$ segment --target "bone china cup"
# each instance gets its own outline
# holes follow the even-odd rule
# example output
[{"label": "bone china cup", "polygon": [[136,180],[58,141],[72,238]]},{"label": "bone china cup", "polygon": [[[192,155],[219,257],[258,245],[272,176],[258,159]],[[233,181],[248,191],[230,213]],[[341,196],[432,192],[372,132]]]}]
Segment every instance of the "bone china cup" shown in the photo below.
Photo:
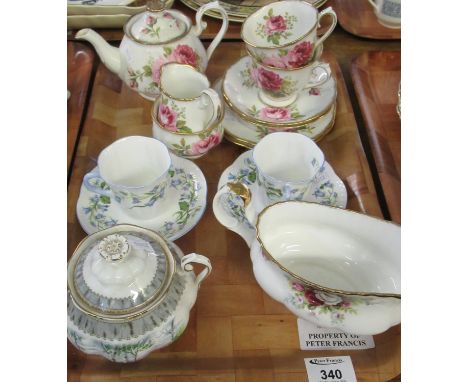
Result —
[{"label": "bone china cup", "polygon": [[210,89],[210,85],[207,77],[189,65],[174,63],[169,63],[161,67],[161,79],[160,86],[161,94],[157,117],[160,125],[167,130],[174,132],[196,133],[202,131],[208,126],[213,125],[216,120],[222,105],[221,101],[216,91]]},{"label": "bone china cup", "polygon": [[386,27],[390,28],[399,29],[401,28],[401,0],[368,0],[374,9],[374,12],[379,22]]},{"label": "bone china cup", "polygon": [[[335,13],[330,7],[319,13],[315,7],[307,2],[294,0],[286,0],[268,4],[252,14],[244,21],[241,31],[241,36],[245,43],[248,51],[260,61],[271,66],[283,68],[295,68],[304,66],[313,60],[314,50],[324,42],[333,31],[337,23],[337,17]],[[330,27],[319,39],[317,36],[317,28],[320,21],[324,16],[329,16],[333,19]]]},{"label": "bone china cup", "polygon": [[251,257],[255,277],[260,286],[273,298],[282,303],[297,316],[322,327],[337,328],[349,333],[361,335],[374,335],[384,331],[400,322],[400,261],[401,231],[398,225],[359,213],[303,201],[290,201],[275,204],[266,208],[259,214],[256,225],[257,237],[251,248]]},{"label": "bone china cup", "polygon": [[252,74],[256,82],[259,89],[259,97],[262,102],[273,107],[285,107],[295,102],[301,90],[317,87],[323,84],[329,79],[330,75],[329,68],[327,64],[312,63],[300,68],[290,69],[282,69],[269,66],[257,61],[253,57],[252,62]]},{"label": "bone china cup", "polygon": [[[167,147],[161,142],[153,138],[138,136],[131,136],[117,140],[102,151],[98,158],[98,169],[85,175],[83,182],[87,189],[106,198],[111,198],[117,202],[127,214],[140,218],[146,218],[154,215],[154,208],[164,199],[171,163],[171,159]],[[107,184],[108,188],[103,186],[103,182]]]},{"label": "bone china cup", "polygon": [[258,142],[253,151],[253,160],[258,170],[258,182],[263,205],[270,205],[275,202],[293,199],[302,199],[306,192],[313,183],[315,177],[323,165],[325,160],[323,152],[319,148],[312,140],[299,133],[283,132],[278,132],[267,135]]}]

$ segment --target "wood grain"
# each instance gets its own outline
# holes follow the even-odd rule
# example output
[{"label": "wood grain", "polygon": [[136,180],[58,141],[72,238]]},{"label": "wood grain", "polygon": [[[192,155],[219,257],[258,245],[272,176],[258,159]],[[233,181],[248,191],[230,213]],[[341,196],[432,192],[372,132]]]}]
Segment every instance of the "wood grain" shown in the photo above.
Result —
[{"label": "wood grain", "polygon": [[369,138],[370,144],[384,194],[387,206],[392,219],[396,222],[401,223],[401,186],[400,182],[401,150],[401,122],[396,110],[398,99],[397,94],[401,76],[401,52],[370,52],[361,55],[352,61],[351,74]]},{"label": "wood grain", "polygon": [[80,128],[83,118],[83,114],[88,94],[88,89],[91,77],[95,55],[94,50],[85,44],[77,42],[67,42],[67,87],[71,94],[67,102],[67,170],[69,171],[74,150],[78,141]]},{"label": "wood grain", "polygon": [[394,29],[385,27],[379,23],[372,7],[368,2],[368,0],[331,0],[327,3],[332,6],[338,17],[338,21],[341,27],[351,34],[361,37],[373,39],[387,39],[392,40],[401,38],[401,29]]},{"label": "wood grain", "polygon": [[[248,247],[241,238],[218,223],[213,214],[211,204],[221,172],[246,150],[224,141],[206,156],[195,161],[205,174],[208,185],[208,206],[200,223],[190,232],[176,241],[185,253],[193,251],[206,255],[213,261],[213,272],[201,288],[195,305],[192,310],[189,326],[177,342],[166,348],[152,353],[146,358],[134,364],[113,364],[96,356],[88,356],[68,345],[68,377],[70,381],[114,380],[121,381],[307,381],[303,358],[336,354],[349,354],[349,352],[307,352],[298,350],[296,318],[280,304],[270,299],[257,284],[253,276]],[[75,208],[83,176],[95,166],[98,153],[117,138],[133,134],[151,136],[151,102],[145,100],[128,88],[100,63],[97,70],[87,115],[74,162],[68,197],[68,257],[85,235],[75,217]],[[337,61],[331,53],[326,52],[323,57],[329,61],[338,83],[338,107],[336,125],[330,134],[319,144],[331,164],[346,184],[349,196],[349,208],[377,216],[381,215],[368,165],[361,144],[353,112]],[[377,348],[353,353],[353,363],[359,378],[366,381],[383,381],[397,375],[400,370],[400,330],[396,327],[381,335],[375,337]],[[243,54],[241,43],[223,42],[211,59],[207,74],[212,83]]]}]

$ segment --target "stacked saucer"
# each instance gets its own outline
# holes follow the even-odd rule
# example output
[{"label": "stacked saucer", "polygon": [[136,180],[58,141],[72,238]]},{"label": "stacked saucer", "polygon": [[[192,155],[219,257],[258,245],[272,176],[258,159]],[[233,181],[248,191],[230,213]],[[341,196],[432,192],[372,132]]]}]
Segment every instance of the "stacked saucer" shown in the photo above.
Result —
[{"label": "stacked saucer", "polygon": [[[226,71],[225,76],[214,84],[214,88],[220,95],[225,104],[225,115],[222,122],[227,140],[251,149],[262,137],[270,133],[280,131],[297,132],[317,141],[333,128],[336,105],[336,82],[327,63],[319,61],[323,48],[323,42],[332,32],[336,24],[336,15],[330,7],[319,13],[309,3],[285,0],[265,6],[247,18],[243,25],[241,34],[246,46],[248,55],[240,59]],[[318,39],[317,28],[320,19],[327,15],[333,17],[333,22],[327,32]]]}]

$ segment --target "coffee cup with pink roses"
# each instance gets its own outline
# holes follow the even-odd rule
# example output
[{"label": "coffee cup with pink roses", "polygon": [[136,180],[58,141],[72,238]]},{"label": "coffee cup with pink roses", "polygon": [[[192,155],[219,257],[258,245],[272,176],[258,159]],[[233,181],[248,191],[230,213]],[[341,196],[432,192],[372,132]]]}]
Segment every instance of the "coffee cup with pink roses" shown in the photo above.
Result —
[{"label": "coffee cup with pink roses", "polygon": [[[285,69],[297,69],[307,65],[316,59],[316,52],[333,31],[337,23],[337,17],[331,6],[319,13],[315,7],[308,2],[293,0],[285,0],[272,3],[259,9],[248,17],[242,25],[241,36],[245,43],[248,51],[257,61],[265,65]],[[318,38],[317,29],[321,19],[326,16],[332,17],[332,22],[324,34]]]}]

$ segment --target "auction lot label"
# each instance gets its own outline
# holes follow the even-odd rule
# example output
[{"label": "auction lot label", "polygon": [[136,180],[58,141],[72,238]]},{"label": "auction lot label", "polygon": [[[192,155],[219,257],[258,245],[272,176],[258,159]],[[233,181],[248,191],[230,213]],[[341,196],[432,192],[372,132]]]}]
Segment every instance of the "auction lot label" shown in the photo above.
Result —
[{"label": "auction lot label", "polygon": [[351,359],[349,356],[340,356],[338,357],[331,357],[309,358],[304,359],[306,366],[309,382],[357,382]]},{"label": "auction lot label", "polygon": [[300,345],[301,350],[357,350],[374,348],[375,344],[372,336],[368,336],[356,335],[345,333],[337,329],[320,328],[307,321],[298,318],[298,329]]}]

